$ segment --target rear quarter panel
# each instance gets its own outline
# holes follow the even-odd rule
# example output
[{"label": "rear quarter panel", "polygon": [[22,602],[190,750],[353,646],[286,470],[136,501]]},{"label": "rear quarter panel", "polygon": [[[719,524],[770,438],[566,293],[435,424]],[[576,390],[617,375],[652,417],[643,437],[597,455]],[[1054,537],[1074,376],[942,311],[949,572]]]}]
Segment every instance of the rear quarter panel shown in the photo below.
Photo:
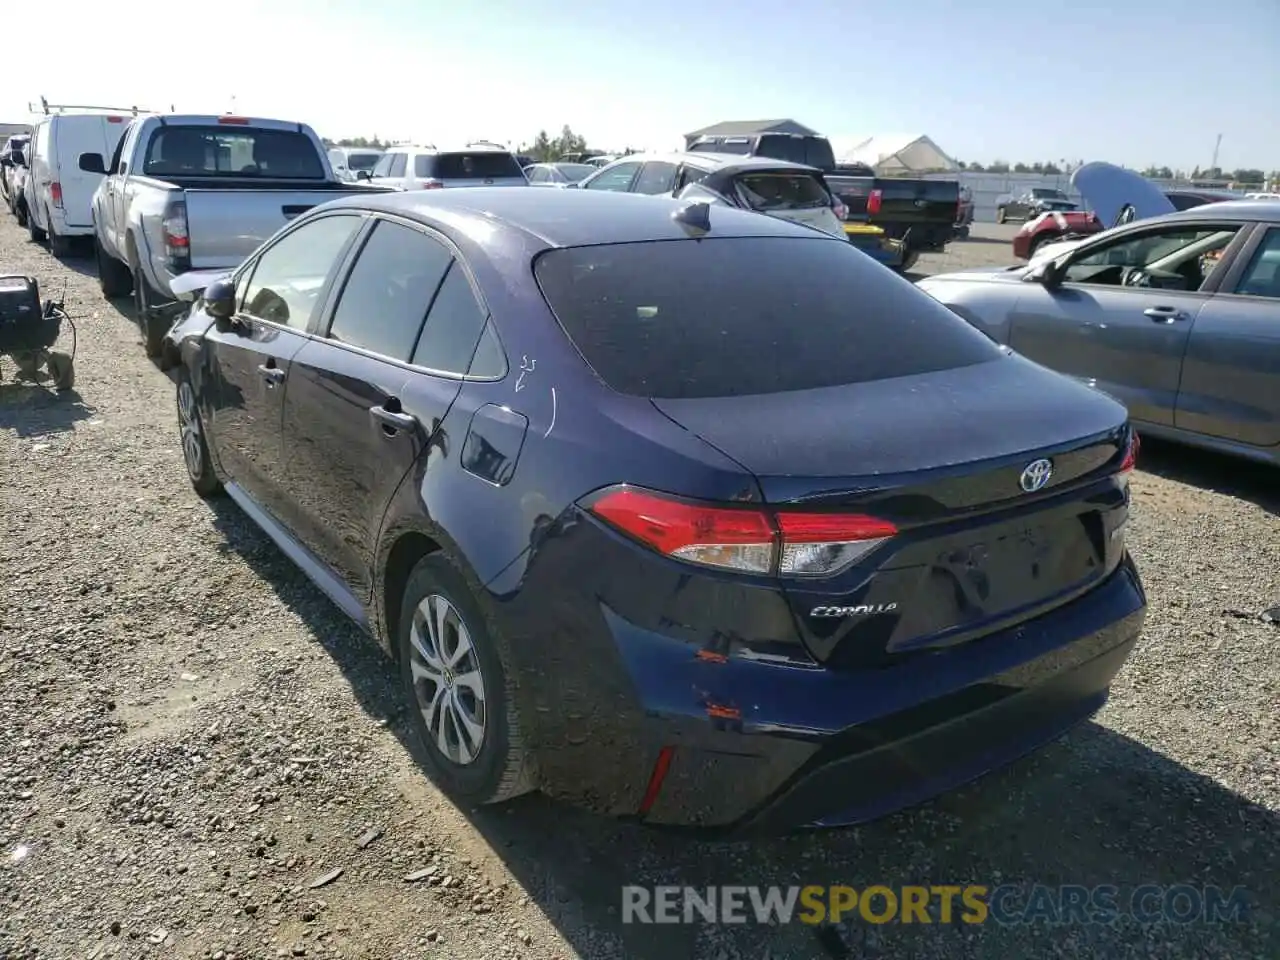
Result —
[{"label": "rear quarter panel", "polygon": [[996,342],[1007,345],[1011,335],[1011,319],[1019,297],[1019,292],[1015,282],[976,283],[972,281],[927,279],[916,284],[919,288],[941,302],[959,316]]}]

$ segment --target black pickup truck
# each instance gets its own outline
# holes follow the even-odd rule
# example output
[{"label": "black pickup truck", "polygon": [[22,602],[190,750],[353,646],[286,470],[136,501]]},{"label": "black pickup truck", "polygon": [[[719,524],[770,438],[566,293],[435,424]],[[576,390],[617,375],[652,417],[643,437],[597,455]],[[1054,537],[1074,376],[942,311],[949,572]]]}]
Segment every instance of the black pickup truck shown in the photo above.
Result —
[{"label": "black pickup truck", "polygon": [[947,244],[955,236],[961,196],[958,181],[889,177],[878,177],[869,165],[837,163],[829,140],[825,137],[790,134],[765,133],[752,136],[703,136],[688,147],[691,151],[761,156],[806,164],[822,170],[830,188],[846,207],[845,220],[857,222],[867,222],[884,229],[889,238],[905,240],[906,256],[901,270],[909,270],[921,253],[944,251]]}]

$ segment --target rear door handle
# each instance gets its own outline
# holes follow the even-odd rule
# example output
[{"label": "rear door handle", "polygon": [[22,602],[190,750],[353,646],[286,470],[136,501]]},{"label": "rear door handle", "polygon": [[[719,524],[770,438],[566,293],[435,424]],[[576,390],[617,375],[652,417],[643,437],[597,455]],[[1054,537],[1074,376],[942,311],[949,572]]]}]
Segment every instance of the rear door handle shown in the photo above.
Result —
[{"label": "rear door handle", "polygon": [[263,364],[258,366],[258,370],[270,385],[278,384],[284,381],[286,375],[284,370],[278,367]]},{"label": "rear door handle", "polygon": [[1176,321],[1181,321],[1189,319],[1189,314],[1175,307],[1159,306],[1147,308],[1143,311],[1145,316],[1156,322],[1170,323]]},{"label": "rear door handle", "polygon": [[384,435],[393,437],[402,431],[409,431],[416,427],[418,422],[416,417],[402,412],[389,410],[384,405],[377,405],[370,408],[370,413],[375,420],[379,421],[382,426]]}]

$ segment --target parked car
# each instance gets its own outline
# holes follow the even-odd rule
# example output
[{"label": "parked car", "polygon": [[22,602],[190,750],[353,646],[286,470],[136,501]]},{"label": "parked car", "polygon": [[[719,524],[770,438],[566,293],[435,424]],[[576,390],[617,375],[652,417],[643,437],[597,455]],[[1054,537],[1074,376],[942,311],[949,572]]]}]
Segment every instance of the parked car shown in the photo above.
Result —
[{"label": "parked car", "polygon": [[383,153],[382,149],[340,146],[328,149],[328,159],[335,175],[345,182],[356,182],[361,172],[370,174]]},{"label": "parked car", "polygon": [[258,118],[169,114],[141,117],[131,123],[111,154],[102,154],[96,146],[78,156],[79,168],[101,180],[91,204],[94,244],[101,290],[108,299],[133,294],[136,314],[149,356],[160,356],[163,337],[171,322],[169,306],[178,299],[171,283],[187,271],[231,269],[289,220],[334,197],[369,190],[337,180],[329,166],[324,146],[311,128],[297,122]]},{"label": "parked car", "polygon": [[1209,203],[1240,199],[1236,194],[1194,188],[1165,190],[1134,171],[1103,162],[1093,162],[1079,167],[1072,175],[1073,186],[1082,194],[1091,211],[1057,212],[1043,214],[1023,225],[1012,241],[1014,254],[1023,259],[1059,256],[1081,240],[1106,228],[1179,210],[1184,210]]},{"label": "parked car", "polygon": [[29,175],[29,166],[30,144],[11,151],[8,165],[4,169],[9,178],[11,193],[10,198],[12,211],[20,227],[24,227],[28,224],[26,193],[26,185]]},{"label": "parked car", "polygon": [[479,189],[346,197],[297,218],[205,296],[173,333],[181,352],[176,402],[185,464],[198,494],[224,492],[398,662],[411,722],[435,781],[464,803],[501,801],[530,789],[652,823],[769,827],[845,823],[877,816],[968,780],[1040,745],[1099,709],[1143,626],[1145,595],[1123,541],[1135,442],[1119,403],[997,346],[905,281],[816,230],[724,206],[596,191]]},{"label": "parked car", "polygon": [[[0,150],[0,193],[11,212],[14,210],[14,180],[13,171],[18,165],[16,160],[21,159],[25,162],[25,150],[29,143],[30,135],[16,135],[7,138]],[[16,150],[20,156],[13,156]]]},{"label": "parked car", "polygon": [[694,196],[708,202],[731,205],[807,225],[833,236],[844,236],[843,225],[834,213],[834,198],[826,186],[821,173],[814,168],[775,160],[701,153],[656,153],[631,155],[599,169],[576,183],[576,189],[641,194],[653,196]]},{"label": "parked car", "polygon": [[58,257],[69,253],[72,238],[93,236],[92,208],[94,192],[102,178],[102,174],[83,170],[78,163],[79,155],[89,152],[110,155],[117,147],[130,120],[130,114],[85,111],[76,113],[54,113],[43,116],[34,126],[27,155],[28,169],[24,190],[27,226],[31,240],[39,242],[48,241],[50,251]]},{"label": "parked car", "polygon": [[698,138],[690,148],[694,152],[708,152],[772,158],[809,165],[822,171],[829,187],[845,207],[845,220],[852,223],[867,223],[882,228],[887,239],[900,242],[904,249],[900,264],[902,270],[909,270],[923,252],[943,252],[955,233],[955,225],[960,209],[959,181],[900,177],[878,177],[873,168],[862,164],[837,163],[829,140],[823,136],[765,133],[747,136],[706,136]]},{"label": "parked car", "polygon": [[597,166],[587,163],[553,162],[555,163],[537,163],[525,166],[524,171],[530,185],[537,186],[562,186],[580,181],[596,172]]},{"label": "parked car", "polygon": [[1031,359],[1096,386],[1126,404],[1133,419],[1144,433],[1280,465],[1280,208],[1270,201],[1237,201],[1211,204],[1130,223],[1080,241],[1057,258],[1039,257],[1027,266],[931,276],[918,285],[993,338]]},{"label": "parked car", "polygon": [[1034,219],[1044,213],[1076,211],[1080,207],[1072,201],[1060,190],[1053,188],[1038,188],[1028,189],[1017,195],[1007,194],[997,199],[996,222],[1002,224],[1011,219],[1018,220]]},{"label": "parked car", "polygon": [[484,145],[441,150],[432,145],[398,145],[389,148],[375,165],[368,179],[373,184],[403,190],[488,186],[528,186],[528,180],[514,155],[504,148]]}]

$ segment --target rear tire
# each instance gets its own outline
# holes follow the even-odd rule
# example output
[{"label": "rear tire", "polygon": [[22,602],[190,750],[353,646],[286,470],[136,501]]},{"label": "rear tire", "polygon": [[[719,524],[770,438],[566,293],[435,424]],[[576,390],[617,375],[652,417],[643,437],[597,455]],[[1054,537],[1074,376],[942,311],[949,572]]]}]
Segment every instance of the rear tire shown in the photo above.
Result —
[{"label": "rear tire", "polygon": [[1007,214],[1004,207],[998,207],[996,211],[996,224],[1004,224],[1007,220]]},{"label": "rear tire", "polygon": [[506,801],[534,788],[532,757],[525,748],[511,680],[501,649],[464,575],[445,557],[437,552],[420,560],[411,571],[402,600],[397,641],[402,679],[410,710],[410,720],[436,784],[463,803],[488,804]]},{"label": "rear tire", "polygon": [[136,261],[133,266],[132,277],[135,317],[143,338],[145,352],[148,357],[160,360],[162,369],[167,369],[164,360],[164,337],[170,326],[157,318],[149,285]]},{"label": "rear tire", "polygon": [[14,212],[17,222],[20,227],[26,227],[28,224],[28,215],[25,203],[20,200],[15,202],[14,207]]},{"label": "rear tire", "polygon": [[71,243],[70,238],[58,234],[54,228],[54,222],[50,213],[46,209],[46,221],[48,225],[48,240],[50,252],[53,256],[61,258],[67,256],[70,252]]},{"label": "rear tire", "polygon": [[129,296],[133,291],[133,277],[127,267],[118,260],[106,253],[95,235],[93,241],[94,252],[101,289],[105,298],[110,300]]}]

